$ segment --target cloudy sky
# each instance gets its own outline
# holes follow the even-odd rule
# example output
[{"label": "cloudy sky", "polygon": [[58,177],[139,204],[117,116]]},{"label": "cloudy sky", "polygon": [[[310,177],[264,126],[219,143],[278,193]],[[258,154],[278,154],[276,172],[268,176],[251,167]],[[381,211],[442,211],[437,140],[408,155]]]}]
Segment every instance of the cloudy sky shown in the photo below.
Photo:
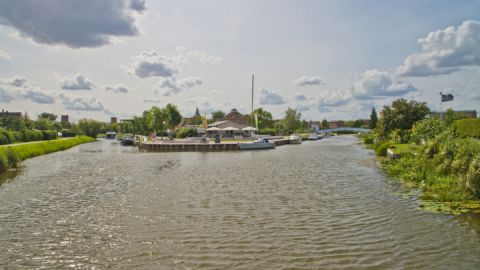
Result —
[{"label": "cloudy sky", "polygon": [[45,111],[70,115],[72,119],[91,118],[107,121],[111,115],[126,119],[155,105],[176,104],[184,115],[190,116],[198,106],[202,114],[217,110],[229,111],[233,107],[244,113],[250,111],[251,93],[251,75],[255,74],[255,107],[263,107],[279,118],[288,107],[300,109],[307,120],[367,118],[373,105],[378,109],[399,97],[426,101],[433,110],[440,110],[439,92],[454,93],[455,101],[443,104],[454,109],[480,109],[480,1],[449,0],[415,1],[330,1],[234,0],[230,1],[88,0],[1,0],[0,5],[0,108],[12,111],[27,111],[31,116]]}]

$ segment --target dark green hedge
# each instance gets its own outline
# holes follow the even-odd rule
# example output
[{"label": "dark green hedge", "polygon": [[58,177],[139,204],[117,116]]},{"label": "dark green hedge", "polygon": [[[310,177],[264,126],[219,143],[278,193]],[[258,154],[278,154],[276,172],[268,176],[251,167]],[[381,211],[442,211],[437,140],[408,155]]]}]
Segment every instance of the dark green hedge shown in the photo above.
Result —
[{"label": "dark green hedge", "polygon": [[455,131],[458,136],[464,138],[469,137],[480,138],[480,119],[476,118],[478,119],[466,119],[456,120],[454,123]]}]

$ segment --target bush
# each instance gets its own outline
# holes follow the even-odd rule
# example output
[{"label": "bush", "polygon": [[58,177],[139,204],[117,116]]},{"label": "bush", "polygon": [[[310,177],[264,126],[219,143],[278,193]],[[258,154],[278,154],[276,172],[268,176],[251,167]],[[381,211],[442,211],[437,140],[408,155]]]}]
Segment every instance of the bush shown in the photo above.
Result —
[{"label": "bush", "polygon": [[372,136],[368,136],[364,137],[364,143],[367,144],[373,144],[374,142],[374,137]]},{"label": "bush", "polygon": [[2,147],[0,147],[0,173],[3,172],[5,172],[9,167],[8,160],[7,156],[6,149]]},{"label": "bush", "polygon": [[375,151],[378,156],[382,156],[383,157],[387,156],[387,149],[391,147],[393,144],[393,143],[389,141],[385,141],[383,142],[379,142],[379,143],[375,145]]},{"label": "bush", "polygon": [[67,137],[74,137],[78,134],[77,133],[71,130],[65,129],[61,131],[62,135],[62,137],[66,138]]},{"label": "bush", "polygon": [[43,140],[43,134],[41,131],[35,130],[25,130],[23,133],[24,141],[27,142],[35,141],[39,141]]},{"label": "bush", "polygon": [[185,128],[180,128],[176,133],[176,138],[196,137],[197,135],[198,137],[198,133],[196,128],[189,128],[183,127]]},{"label": "bush", "polygon": [[53,130],[42,130],[43,140],[51,140],[56,139],[58,134],[57,131]]},{"label": "bush", "polygon": [[9,144],[9,140],[6,134],[7,133],[1,132],[0,133],[0,145],[2,145]]},{"label": "bush", "polygon": [[266,128],[261,130],[260,129],[259,134],[265,135],[269,135],[274,136],[278,133],[276,129],[272,128]]},{"label": "bush", "polygon": [[436,136],[444,131],[448,128],[445,122],[438,118],[434,117],[430,117],[419,121],[414,124],[412,129],[412,133],[411,137],[412,141],[418,144],[423,141],[427,141],[432,139]]},{"label": "bush", "polygon": [[480,138],[480,119],[461,119],[463,120],[458,120],[454,121],[454,125],[455,131],[458,136],[463,138],[468,137]]}]

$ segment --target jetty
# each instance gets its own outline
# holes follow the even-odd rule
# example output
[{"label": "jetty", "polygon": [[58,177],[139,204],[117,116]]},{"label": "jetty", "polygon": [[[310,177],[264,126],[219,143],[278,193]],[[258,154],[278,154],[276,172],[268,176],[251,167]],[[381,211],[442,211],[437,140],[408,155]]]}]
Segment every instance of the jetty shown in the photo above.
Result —
[{"label": "jetty", "polygon": [[[208,141],[204,142],[197,140],[165,140],[149,141],[145,142],[140,137],[136,142],[140,149],[145,151],[154,152],[209,152],[232,151],[239,151],[240,149],[238,141],[232,142],[223,142],[217,143]],[[282,137],[276,137],[269,140],[277,146],[289,144],[289,139]]]}]

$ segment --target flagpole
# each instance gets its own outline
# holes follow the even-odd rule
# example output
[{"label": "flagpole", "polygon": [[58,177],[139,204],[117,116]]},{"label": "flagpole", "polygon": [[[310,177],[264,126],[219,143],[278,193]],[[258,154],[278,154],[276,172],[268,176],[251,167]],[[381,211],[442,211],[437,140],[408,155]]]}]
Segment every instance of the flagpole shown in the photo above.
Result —
[{"label": "flagpole", "polygon": [[[254,75],[252,75],[252,91],[251,108],[251,119],[250,123],[251,121],[251,125],[253,128],[253,107],[254,103],[253,105],[254,95]],[[250,139],[252,139],[252,130],[250,130]]]},{"label": "flagpole", "polygon": [[443,108],[442,104],[443,106],[443,101],[442,97],[443,95],[441,91],[440,94],[440,114],[442,121],[443,119]]}]

